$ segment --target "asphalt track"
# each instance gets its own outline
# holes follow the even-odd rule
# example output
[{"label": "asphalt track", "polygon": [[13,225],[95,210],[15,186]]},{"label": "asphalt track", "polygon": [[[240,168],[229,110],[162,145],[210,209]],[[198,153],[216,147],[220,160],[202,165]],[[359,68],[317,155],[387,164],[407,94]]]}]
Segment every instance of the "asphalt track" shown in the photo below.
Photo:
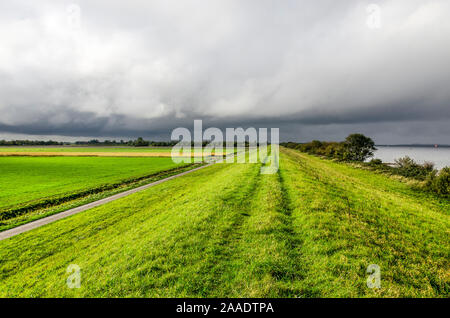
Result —
[{"label": "asphalt track", "polygon": [[1,232],[0,233],[0,241],[17,235],[40,227],[56,221],[82,212],[108,203],[152,187],[170,180],[181,177],[185,175],[199,170],[210,166],[215,163],[211,163],[206,165],[192,169],[157,181],[152,183],[119,193],[106,198],[83,205],[72,209],[49,216],[23,225]]}]

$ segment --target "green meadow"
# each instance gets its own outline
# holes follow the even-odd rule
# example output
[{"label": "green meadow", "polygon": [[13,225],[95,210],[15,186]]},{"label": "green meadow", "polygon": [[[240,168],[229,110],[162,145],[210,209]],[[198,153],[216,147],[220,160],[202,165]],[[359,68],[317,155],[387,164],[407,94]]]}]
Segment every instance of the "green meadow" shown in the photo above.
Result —
[{"label": "green meadow", "polygon": [[22,157],[17,156],[7,157],[0,157],[0,231],[4,230],[84,204],[148,183],[152,182],[189,169],[190,164],[174,164],[171,158],[153,157]]},{"label": "green meadow", "polygon": [[172,148],[170,147],[106,147],[94,147],[90,146],[82,147],[67,146],[65,147],[0,147],[0,153],[3,152],[56,152],[54,153],[63,152],[134,152],[138,153],[147,152],[152,152],[159,153],[166,152],[170,153]]},{"label": "green meadow", "polygon": [[[406,184],[377,173],[317,158],[292,150],[281,148],[279,173],[268,176],[260,173],[261,164],[217,164],[126,197],[0,242],[0,297],[448,297],[450,287],[449,200],[415,191]],[[381,288],[367,288],[367,266],[377,264],[381,271]],[[66,281],[70,274],[65,271],[71,263],[78,265],[81,271],[81,288],[68,288]],[[92,167],[93,170],[106,171],[106,167]],[[16,175],[0,180],[2,185]],[[54,158],[27,158],[47,161]],[[27,173],[17,172],[26,179]]]},{"label": "green meadow", "polygon": [[1,186],[0,199],[0,209],[44,198],[71,193],[111,183],[115,183],[125,179],[138,177],[177,167],[170,158],[152,157],[141,158],[109,157],[96,158],[86,157],[0,157],[0,182]]}]

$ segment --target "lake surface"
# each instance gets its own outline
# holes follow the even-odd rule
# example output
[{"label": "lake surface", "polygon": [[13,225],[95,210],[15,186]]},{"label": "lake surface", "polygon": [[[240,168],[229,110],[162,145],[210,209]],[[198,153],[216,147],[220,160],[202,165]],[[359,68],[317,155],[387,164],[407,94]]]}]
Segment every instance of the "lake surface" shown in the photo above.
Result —
[{"label": "lake surface", "polygon": [[396,147],[376,146],[377,150],[374,155],[374,158],[380,159],[384,162],[389,163],[394,163],[394,160],[405,156],[409,156],[417,162],[422,163],[425,161],[429,161],[434,163],[437,169],[441,169],[446,166],[450,166],[450,148],[448,147],[437,148],[429,147]]}]

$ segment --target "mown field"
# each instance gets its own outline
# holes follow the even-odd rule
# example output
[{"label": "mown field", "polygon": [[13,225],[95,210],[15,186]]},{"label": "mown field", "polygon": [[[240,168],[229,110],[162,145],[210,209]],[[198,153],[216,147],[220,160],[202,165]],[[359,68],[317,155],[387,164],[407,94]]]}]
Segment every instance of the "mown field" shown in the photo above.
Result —
[{"label": "mown field", "polygon": [[140,185],[152,182],[171,175],[190,169],[191,164],[176,164],[169,158],[154,157],[150,158],[122,158],[118,157],[110,158],[76,157],[14,157],[0,157],[0,231],[50,215],[121,192]]},{"label": "mown field", "polygon": [[[7,297],[298,297],[448,297],[450,284],[449,202],[426,194],[416,192],[405,184],[375,173],[305,155],[292,150],[282,149],[279,173],[272,175],[261,175],[259,164],[217,164],[133,195],[0,242],[0,296]],[[66,286],[67,268],[71,263],[81,267],[81,288],[72,290]],[[381,267],[381,289],[371,289],[366,286],[367,268],[372,263]]]},{"label": "mown field", "polygon": [[0,147],[0,152],[53,152],[57,153],[62,152],[134,152],[138,153],[143,152],[165,152],[170,153],[172,148],[170,147],[107,147],[109,146],[101,147],[76,147],[72,146],[60,147],[54,147],[48,146],[50,147]]},{"label": "mown field", "polygon": [[119,158],[59,157],[42,158],[38,157],[0,157],[0,182],[1,186],[0,197],[0,209],[35,200],[56,195],[71,193],[85,189],[122,180],[173,168],[177,166],[170,158]]},{"label": "mown field", "polygon": [[[46,157],[62,156],[75,157],[83,156],[100,157],[170,157],[174,155],[182,157],[187,155],[183,152],[172,154],[172,147],[106,147],[80,147],[67,146],[63,147],[0,147],[0,157],[19,156]],[[228,153],[226,149],[222,149],[216,148],[211,155],[220,156]],[[202,156],[202,152],[194,149],[191,154],[191,156]]]}]

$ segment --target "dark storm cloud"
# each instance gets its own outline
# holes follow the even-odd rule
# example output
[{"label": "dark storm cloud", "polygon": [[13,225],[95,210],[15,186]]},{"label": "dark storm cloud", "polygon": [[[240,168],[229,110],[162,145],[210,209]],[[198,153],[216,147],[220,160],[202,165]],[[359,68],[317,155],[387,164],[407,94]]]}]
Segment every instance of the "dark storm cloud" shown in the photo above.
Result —
[{"label": "dark storm cloud", "polygon": [[381,10],[381,28],[373,29],[367,25],[369,1],[277,1],[273,0],[161,1],[79,1],[73,5],[44,1],[37,3],[19,0],[0,3],[0,113],[0,133],[9,134],[109,137],[131,137],[142,136],[168,139],[173,128],[181,126],[191,127],[194,119],[204,119],[204,127],[213,126],[221,128],[242,126],[279,127],[283,139],[304,140],[311,138],[333,139],[355,131],[370,133],[378,142],[388,143],[421,141],[425,142],[448,143],[450,115],[450,74],[447,70],[447,61],[450,54],[450,23],[446,13],[450,12],[450,2],[443,0],[428,1],[422,0],[375,1]]}]

